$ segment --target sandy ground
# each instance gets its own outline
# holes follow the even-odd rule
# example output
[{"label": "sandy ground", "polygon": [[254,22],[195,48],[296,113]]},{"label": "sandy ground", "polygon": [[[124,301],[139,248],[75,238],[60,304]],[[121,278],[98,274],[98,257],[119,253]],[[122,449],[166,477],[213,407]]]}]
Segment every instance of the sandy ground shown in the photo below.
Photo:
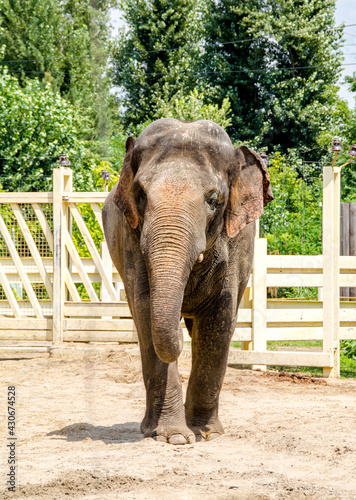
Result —
[{"label": "sandy ground", "polygon": [[[0,361],[0,415],[5,415],[8,384],[17,386],[18,409],[17,414],[18,435],[17,445],[18,487],[15,494],[6,493],[7,453],[7,432],[5,418],[0,418],[2,444],[0,460],[1,498],[58,499],[64,498],[87,499],[261,499],[356,499],[356,380],[317,380],[228,368],[221,397],[220,416],[226,431],[225,435],[214,441],[182,446],[175,446],[142,438],[138,427],[144,413],[145,397],[137,348],[123,347],[74,358],[44,358]],[[189,373],[189,359],[181,359],[180,370],[186,388]]]}]

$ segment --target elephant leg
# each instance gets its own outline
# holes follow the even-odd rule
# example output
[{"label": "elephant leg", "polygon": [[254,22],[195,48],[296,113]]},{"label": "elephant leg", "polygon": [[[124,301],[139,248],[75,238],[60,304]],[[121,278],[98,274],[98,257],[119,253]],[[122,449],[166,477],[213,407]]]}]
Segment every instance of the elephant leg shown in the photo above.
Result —
[{"label": "elephant leg", "polygon": [[195,436],[186,424],[184,410],[181,379],[179,375],[177,362],[169,363],[162,362],[155,353],[152,339],[150,321],[150,304],[149,295],[144,299],[142,293],[136,295],[136,307],[131,307],[133,314],[139,340],[143,374],[146,391],[146,410],[144,418],[141,424],[141,431],[145,437],[151,437],[156,440],[176,444],[187,444],[195,441]]},{"label": "elephant leg", "polygon": [[186,423],[196,436],[196,440],[213,439],[224,433],[224,429],[218,417],[219,397],[226,369],[230,342],[236,321],[226,310],[226,302],[219,307],[214,308],[215,312],[193,320],[192,337],[192,365],[185,405]]}]

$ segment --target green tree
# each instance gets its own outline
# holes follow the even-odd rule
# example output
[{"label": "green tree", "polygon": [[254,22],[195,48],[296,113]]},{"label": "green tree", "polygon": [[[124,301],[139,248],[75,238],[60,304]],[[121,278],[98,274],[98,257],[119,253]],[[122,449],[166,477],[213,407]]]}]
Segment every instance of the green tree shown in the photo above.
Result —
[{"label": "green tree", "polygon": [[207,93],[212,95],[213,102],[222,102],[223,98],[229,97],[232,108],[232,122],[231,132],[235,138],[269,148],[279,146],[285,152],[292,147],[302,147],[306,150],[315,147],[319,134],[328,128],[332,118],[342,57],[340,48],[342,29],[334,27],[335,0],[247,0],[243,3],[232,0],[207,0],[209,4],[206,14],[206,55],[204,59],[205,79],[210,89]]},{"label": "green tree", "polygon": [[[288,156],[283,156],[278,153],[271,158],[268,170],[270,175],[274,199],[273,203],[266,206],[260,224],[260,235],[266,237],[268,242],[268,250],[270,254],[317,255],[322,253],[322,192],[321,169],[319,165],[304,164],[300,157],[294,151],[290,151]],[[316,170],[320,174],[316,176],[312,170]]]},{"label": "green tree", "polygon": [[192,121],[204,119],[213,121],[225,129],[231,124],[231,118],[227,117],[230,112],[230,103],[228,98],[224,99],[221,106],[204,103],[205,98],[204,94],[199,94],[198,90],[194,89],[189,95],[178,97],[174,96],[170,101],[166,102],[162,98],[157,101],[156,108],[155,117],[160,118],[169,117],[179,119],[185,121]]},{"label": "green tree", "polygon": [[72,105],[51,88],[49,84],[44,86],[36,80],[24,80],[21,87],[17,78],[11,75],[6,70],[0,73],[0,114],[2,118],[0,125],[0,179],[4,190],[23,191],[51,189],[52,169],[55,167],[61,153],[65,152],[69,155],[75,175],[75,185],[78,190],[85,188],[90,190],[95,188],[93,172],[101,160],[85,147],[85,142],[78,139],[78,128],[75,122],[81,119],[74,112]]},{"label": "green tree", "polygon": [[167,102],[174,97],[181,97],[188,94],[195,86],[196,76],[191,63],[196,59],[199,52],[197,43],[201,40],[202,32],[202,25],[199,12],[200,0],[153,0],[149,2],[145,0],[122,0],[121,5],[124,18],[127,24],[127,29],[120,32],[113,61],[113,75],[115,84],[122,88],[122,103],[125,110],[124,123],[127,127],[131,123],[135,126],[145,121],[155,119],[155,105],[158,99],[162,99]]},{"label": "green tree", "polygon": [[87,128],[82,130],[87,136],[102,135],[106,132],[107,128],[110,103],[113,98],[109,95],[110,82],[105,72],[110,51],[109,8],[116,5],[117,0],[106,1],[100,0],[64,0],[60,2],[56,0],[24,0],[20,2],[12,0],[0,0],[0,45],[5,46],[3,61],[9,68],[10,72],[19,76],[21,83],[26,77],[43,80],[51,84],[53,88],[78,108],[85,111]]}]

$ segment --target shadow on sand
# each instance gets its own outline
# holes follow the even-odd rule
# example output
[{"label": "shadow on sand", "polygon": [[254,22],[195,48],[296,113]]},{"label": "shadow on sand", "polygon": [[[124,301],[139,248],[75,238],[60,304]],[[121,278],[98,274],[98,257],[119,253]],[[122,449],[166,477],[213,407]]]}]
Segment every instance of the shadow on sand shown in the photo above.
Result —
[{"label": "shadow on sand", "polygon": [[61,429],[51,431],[46,435],[51,436],[58,436],[53,439],[67,439],[67,441],[82,441],[88,439],[95,441],[100,440],[107,444],[112,443],[137,442],[143,439],[143,435],[140,431],[140,424],[137,422],[128,422],[121,424],[116,424],[110,427],[98,426],[83,422],[85,423],[75,423],[67,426]]}]

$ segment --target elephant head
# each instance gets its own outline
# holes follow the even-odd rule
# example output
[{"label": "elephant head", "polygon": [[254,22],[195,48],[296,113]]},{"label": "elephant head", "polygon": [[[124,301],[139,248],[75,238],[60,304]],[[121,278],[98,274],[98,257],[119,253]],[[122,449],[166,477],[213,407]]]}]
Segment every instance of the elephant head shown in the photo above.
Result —
[{"label": "elephant head", "polygon": [[157,356],[164,362],[169,363],[177,360],[182,348],[180,329],[181,309],[186,286],[192,272],[199,272],[199,265],[213,250],[218,238],[236,238],[245,225],[259,217],[263,212],[264,205],[273,199],[267,170],[259,155],[243,145],[235,151],[228,136],[222,128],[212,122],[204,120],[188,123],[172,119],[161,119],[148,126],[136,141],[130,137],[126,144],[127,150],[119,182],[113,199],[125,215],[127,223],[136,234],[145,260],[148,273],[151,305],[151,322],[153,342]]}]

